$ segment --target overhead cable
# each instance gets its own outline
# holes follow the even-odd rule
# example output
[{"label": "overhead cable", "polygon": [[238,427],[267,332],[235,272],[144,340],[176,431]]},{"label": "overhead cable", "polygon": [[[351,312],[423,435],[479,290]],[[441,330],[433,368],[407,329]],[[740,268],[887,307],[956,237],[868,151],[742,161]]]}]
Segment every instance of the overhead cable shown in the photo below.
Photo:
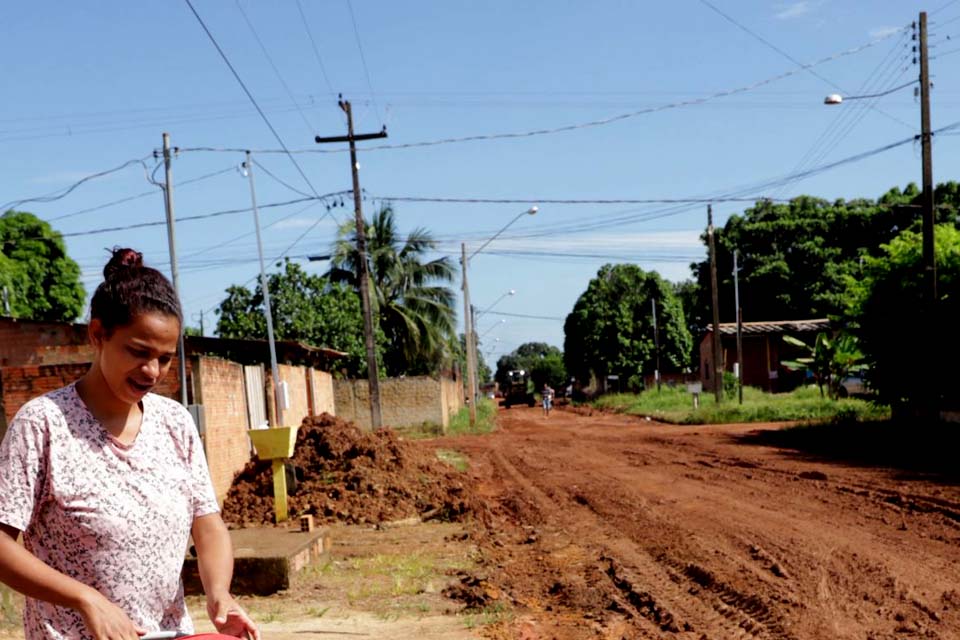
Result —
[{"label": "overhead cable", "polygon": [[297,161],[292,155],[280,136],[263,111],[214,37],[203,20],[197,12],[190,0],[185,0],[188,6],[239,84],[283,150],[309,187],[311,191],[316,197],[320,197],[316,190]]},{"label": "overhead cable", "polygon": [[[745,86],[717,92],[697,98],[660,105],[597,120],[557,127],[520,132],[475,135],[460,137],[452,137],[439,140],[365,147],[365,151],[415,148],[473,141],[522,138],[566,132],[606,125],[643,115],[705,103],[709,101],[750,91],[798,74],[819,65],[861,52],[889,38],[899,31],[880,37],[857,47],[843,51],[791,70]],[[285,148],[281,150],[271,149],[259,149],[254,153],[284,153],[288,154],[311,153],[340,153],[347,149],[309,149],[289,150]],[[247,149],[208,147],[180,147],[181,152],[243,152]]]}]

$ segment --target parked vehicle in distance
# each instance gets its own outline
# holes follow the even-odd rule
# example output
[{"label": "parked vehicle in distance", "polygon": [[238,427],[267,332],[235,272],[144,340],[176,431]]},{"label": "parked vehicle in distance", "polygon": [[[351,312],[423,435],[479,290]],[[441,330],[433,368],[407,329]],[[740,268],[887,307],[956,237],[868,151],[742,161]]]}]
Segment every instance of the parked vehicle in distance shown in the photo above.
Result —
[{"label": "parked vehicle in distance", "polygon": [[509,409],[512,405],[525,404],[530,407],[535,406],[535,400],[534,395],[529,388],[529,373],[522,369],[507,371],[507,377],[508,383],[506,388],[502,389],[503,395],[503,406]]},{"label": "parked vehicle in distance", "polygon": [[868,387],[862,375],[856,374],[845,377],[841,382],[838,390],[838,394],[841,398],[866,395],[868,392]]}]

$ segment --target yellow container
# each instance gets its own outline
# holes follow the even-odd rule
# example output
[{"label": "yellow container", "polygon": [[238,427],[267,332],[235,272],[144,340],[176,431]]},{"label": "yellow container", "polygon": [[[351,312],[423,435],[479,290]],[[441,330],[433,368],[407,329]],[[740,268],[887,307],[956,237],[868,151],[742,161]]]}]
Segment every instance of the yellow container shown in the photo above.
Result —
[{"label": "yellow container", "polygon": [[289,458],[293,455],[298,427],[282,427],[248,430],[249,435],[260,460]]}]

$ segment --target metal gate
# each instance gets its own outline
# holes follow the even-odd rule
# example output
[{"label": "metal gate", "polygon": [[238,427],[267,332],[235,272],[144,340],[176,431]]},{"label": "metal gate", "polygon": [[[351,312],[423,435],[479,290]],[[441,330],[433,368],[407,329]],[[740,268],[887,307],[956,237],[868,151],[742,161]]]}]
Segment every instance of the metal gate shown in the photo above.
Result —
[{"label": "metal gate", "polygon": [[249,423],[248,427],[252,429],[268,425],[266,408],[264,367],[260,365],[253,366],[243,366],[244,372],[246,403]]}]

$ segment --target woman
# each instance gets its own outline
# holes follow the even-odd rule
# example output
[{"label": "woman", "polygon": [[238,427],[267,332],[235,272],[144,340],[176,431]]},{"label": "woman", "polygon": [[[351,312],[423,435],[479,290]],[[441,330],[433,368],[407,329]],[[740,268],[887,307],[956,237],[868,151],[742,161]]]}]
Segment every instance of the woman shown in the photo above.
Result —
[{"label": "woman", "polygon": [[[26,639],[136,640],[140,635],[165,629],[190,634],[194,627],[184,604],[180,575],[189,535],[193,536],[210,617],[220,634],[260,638],[255,626],[229,593],[233,564],[231,544],[214,495],[197,430],[184,406],[150,392],[166,375],[176,351],[183,316],[171,283],[159,272],[142,264],[142,255],[130,249],[116,249],[104,270],[105,279],[93,295],[88,335],[96,354],[91,368],[79,381],[26,403],[12,420],[0,449],[0,581],[28,596],[23,618]],[[21,531],[25,539],[22,547],[15,542]]]}]

